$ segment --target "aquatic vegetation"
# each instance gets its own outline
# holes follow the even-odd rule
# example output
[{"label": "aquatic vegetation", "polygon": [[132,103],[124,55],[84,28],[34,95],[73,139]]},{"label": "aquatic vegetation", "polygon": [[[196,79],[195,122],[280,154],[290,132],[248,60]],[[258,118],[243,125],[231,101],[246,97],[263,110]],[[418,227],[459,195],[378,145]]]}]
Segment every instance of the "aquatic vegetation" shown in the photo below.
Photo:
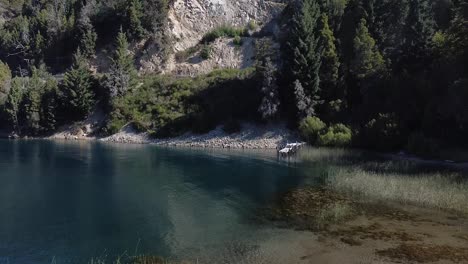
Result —
[{"label": "aquatic vegetation", "polygon": [[459,175],[455,174],[446,175],[438,172],[428,173],[422,173],[415,175],[370,171],[364,170],[358,166],[354,166],[349,168],[336,167],[330,170],[327,177],[327,183],[328,187],[339,192],[343,192],[375,201],[391,201],[428,207],[446,210],[452,210],[463,213],[468,213],[468,183],[459,180]]},{"label": "aquatic vegetation", "polygon": [[352,203],[349,199],[327,189],[311,187],[306,187],[299,189],[293,190],[282,197],[280,203],[270,212],[272,220],[278,220],[287,222],[298,229],[315,230],[325,229],[328,225],[340,223],[350,219],[355,215]]},{"label": "aquatic vegetation", "polygon": [[344,238],[348,241],[360,241],[355,239],[359,238],[361,240],[371,239],[372,240],[395,241],[422,241],[422,235],[418,235],[412,234],[402,231],[394,231],[384,230],[382,225],[378,223],[374,223],[370,225],[366,225],[352,226],[345,228],[338,228],[337,230],[329,231],[328,234],[336,236],[342,237],[342,242]]},{"label": "aquatic vegetation", "polygon": [[401,260],[421,262],[434,262],[442,260],[447,260],[459,263],[460,262],[466,263],[468,260],[468,248],[454,247],[443,245],[408,244],[404,243],[394,248],[391,248],[377,251],[377,254],[381,256],[390,258],[394,260]]},{"label": "aquatic vegetation", "polygon": [[182,264],[187,262],[179,262],[167,260],[158,256],[147,255],[129,256],[125,253],[124,255],[113,258],[111,258],[103,256],[94,258],[89,261],[88,264]]},{"label": "aquatic vegetation", "polygon": [[305,162],[345,162],[349,160],[355,159],[360,156],[361,156],[361,152],[357,150],[353,150],[341,148],[337,148],[319,147],[310,148],[307,147],[302,149],[298,153],[298,160]]}]

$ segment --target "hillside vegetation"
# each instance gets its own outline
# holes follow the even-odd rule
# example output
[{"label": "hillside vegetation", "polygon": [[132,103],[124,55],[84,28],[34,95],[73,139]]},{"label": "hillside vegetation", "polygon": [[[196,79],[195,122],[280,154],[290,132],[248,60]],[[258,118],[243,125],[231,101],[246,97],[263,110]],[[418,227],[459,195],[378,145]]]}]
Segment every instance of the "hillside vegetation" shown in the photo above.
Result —
[{"label": "hillside vegetation", "polygon": [[[39,0],[1,0],[0,19],[0,122],[3,130],[21,135],[48,135],[62,125],[85,119],[96,108],[104,109],[107,116],[105,124],[98,132],[103,135],[114,133],[127,123],[133,123],[136,128],[162,136],[172,136],[186,131],[205,132],[219,124],[248,120],[259,122],[286,120],[292,128],[297,128],[309,143],[331,146],[359,146],[382,150],[407,149],[418,154],[435,155],[441,146],[467,146],[468,119],[468,0],[305,0],[286,2],[287,6],[268,23],[227,24],[199,33],[197,45],[184,51],[175,51],[172,44],[183,39],[174,39],[169,30],[173,24],[168,22],[172,10],[176,8],[174,1],[162,0]],[[188,64],[187,58],[196,53],[199,60],[209,59],[212,42],[219,38],[231,38],[234,48],[242,46],[244,37],[252,38],[255,43],[255,66],[241,69],[216,69],[211,73],[193,78],[138,72],[138,57],[155,50],[163,64],[171,61],[171,55]],[[109,56],[109,66],[97,72],[93,65],[99,54]]]}]

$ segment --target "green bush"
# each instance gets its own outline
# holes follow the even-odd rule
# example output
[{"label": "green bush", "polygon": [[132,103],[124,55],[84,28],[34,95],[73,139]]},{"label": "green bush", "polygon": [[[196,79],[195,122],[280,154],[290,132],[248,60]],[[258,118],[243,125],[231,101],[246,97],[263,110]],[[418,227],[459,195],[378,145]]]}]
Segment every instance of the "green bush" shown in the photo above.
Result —
[{"label": "green bush", "polygon": [[200,57],[205,60],[209,59],[211,56],[212,49],[211,48],[209,45],[204,45],[200,52]]},{"label": "green bush", "polygon": [[225,25],[214,29],[204,35],[201,42],[206,44],[214,41],[219,38],[223,37],[227,37],[234,38],[237,36],[245,36],[247,31],[243,28],[238,28],[231,26]]},{"label": "green bush", "polygon": [[243,42],[242,38],[240,36],[236,36],[235,38],[234,36],[233,44],[237,46],[242,46]]},{"label": "green bush", "polygon": [[209,131],[230,118],[238,120],[253,118],[249,115],[256,112],[260,99],[254,88],[256,84],[253,68],[243,69],[232,69],[216,70],[208,74],[191,78],[174,78],[169,76],[153,75],[145,76],[140,87],[133,89],[121,97],[115,98],[106,128],[103,132],[107,134],[115,133],[124,125],[130,122],[138,123],[142,131],[146,130],[159,137],[169,137],[179,135],[190,130],[200,133]]},{"label": "green bush", "polygon": [[430,157],[436,157],[438,154],[440,150],[440,146],[438,142],[434,139],[427,137],[422,133],[418,132],[414,132],[416,133],[413,133],[409,136],[408,141],[406,148],[410,153],[423,156]]},{"label": "green bush", "polygon": [[254,20],[250,20],[248,24],[247,25],[247,29],[251,31],[255,31],[258,27],[258,26]]},{"label": "green bush", "polygon": [[180,63],[185,61],[191,57],[193,55],[199,50],[200,50],[200,46],[198,44],[197,46],[191,47],[185,50],[176,52],[175,54],[175,58],[176,62]]},{"label": "green bush", "polygon": [[330,126],[325,133],[323,133],[319,134],[317,142],[319,145],[326,146],[343,147],[348,146],[351,144],[352,138],[352,133],[351,129],[346,126],[342,124],[337,124]]},{"label": "green bush", "polygon": [[299,131],[303,139],[312,144],[316,143],[319,134],[326,128],[326,124],[323,122],[317,117],[305,117],[300,123],[299,127]]}]

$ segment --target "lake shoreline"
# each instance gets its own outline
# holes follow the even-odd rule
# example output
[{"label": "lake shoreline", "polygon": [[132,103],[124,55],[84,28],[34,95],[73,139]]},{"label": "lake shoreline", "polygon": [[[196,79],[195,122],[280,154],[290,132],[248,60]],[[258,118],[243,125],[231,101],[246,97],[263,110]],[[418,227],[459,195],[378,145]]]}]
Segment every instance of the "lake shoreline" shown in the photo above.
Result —
[{"label": "lake shoreline", "polygon": [[260,149],[271,150],[292,142],[301,142],[298,133],[288,129],[285,124],[275,124],[259,125],[248,123],[243,123],[240,131],[235,133],[226,133],[220,125],[210,132],[204,134],[186,133],[177,137],[163,138],[153,138],[147,133],[140,133],[129,127],[125,127],[119,132],[108,137],[100,137],[88,136],[83,133],[72,133],[69,131],[60,132],[48,137],[42,137],[38,139],[57,140],[63,140],[80,141],[78,140],[105,142],[121,144],[148,144],[161,146],[176,147],[210,148],[223,149]]}]

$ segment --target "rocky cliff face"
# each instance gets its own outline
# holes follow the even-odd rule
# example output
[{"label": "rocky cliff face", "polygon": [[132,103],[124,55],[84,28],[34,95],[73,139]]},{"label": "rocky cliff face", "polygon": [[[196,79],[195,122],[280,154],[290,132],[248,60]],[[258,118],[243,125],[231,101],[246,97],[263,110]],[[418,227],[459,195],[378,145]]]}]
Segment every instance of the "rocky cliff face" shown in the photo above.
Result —
[{"label": "rocky cliff face", "polygon": [[184,62],[177,62],[174,58],[175,53],[186,50],[198,44],[204,35],[214,28],[224,25],[228,25],[238,27],[244,27],[251,21],[255,22],[257,25],[262,26],[267,24],[281,13],[285,6],[284,0],[271,1],[259,0],[175,0],[172,5],[169,12],[167,29],[172,39],[172,54],[166,62],[162,63],[158,55],[147,51],[147,55],[140,60],[141,72],[152,72],[157,71],[179,75],[191,76],[206,73],[216,68],[243,68],[251,66],[253,62],[254,50],[254,38],[244,38],[242,47],[236,47],[232,44],[232,40],[227,39],[219,40],[212,44],[213,53],[210,59],[202,61],[199,57],[195,56]]},{"label": "rocky cliff face", "polygon": [[279,14],[285,5],[279,2],[260,0],[176,0],[173,5],[169,13],[169,29],[174,41],[174,49],[178,51],[186,49],[198,43],[205,33],[218,26],[225,25],[230,25],[240,27],[246,26],[250,21],[254,21],[258,24],[264,24]]}]

